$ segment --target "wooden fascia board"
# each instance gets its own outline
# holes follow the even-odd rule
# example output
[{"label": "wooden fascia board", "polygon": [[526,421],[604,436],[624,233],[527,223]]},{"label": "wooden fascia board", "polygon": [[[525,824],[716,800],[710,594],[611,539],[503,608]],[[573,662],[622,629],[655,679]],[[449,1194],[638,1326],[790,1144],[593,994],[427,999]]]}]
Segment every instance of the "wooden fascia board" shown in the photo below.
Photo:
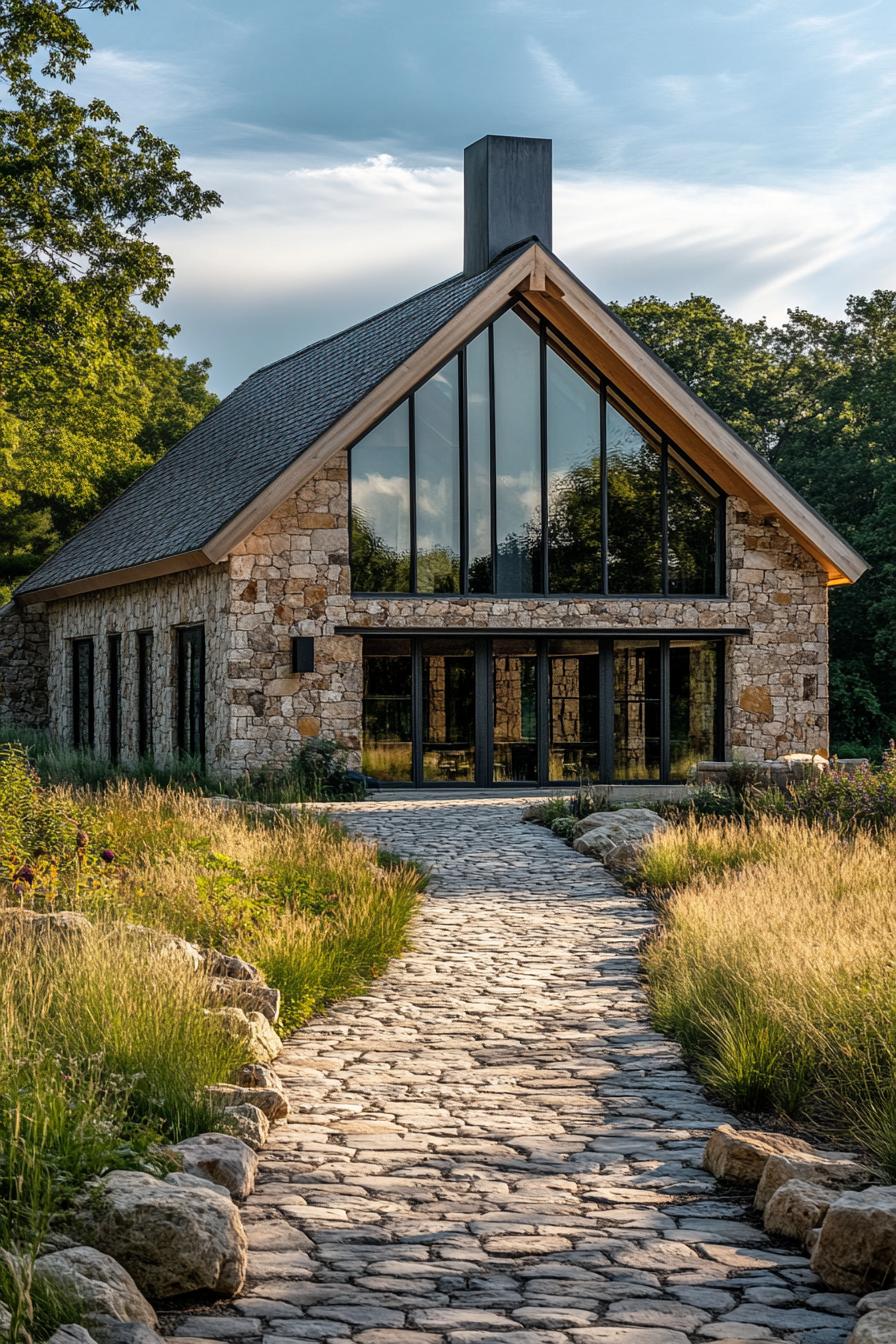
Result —
[{"label": "wooden fascia board", "polygon": [[609,315],[579,283],[544,252],[537,262],[547,282],[552,281],[563,291],[563,299],[553,298],[549,288],[529,293],[529,300],[561,326],[564,312],[577,319],[575,339],[581,346],[584,331],[590,332],[600,348],[595,363],[628,394],[630,389],[638,394],[631,398],[663,429],[671,416],[677,425],[686,427],[689,442],[681,443],[723,488],[742,497],[759,512],[778,515],[783,526],[819,561],[831,584],[855,582],[868,567],[862,557],[818,517],[811,508],[722,424]]},{"label": "wooden fascia board", "polygon": [[211,562],[203,550],[195,550],[142,565],[106,572],[61,584],[14,594],[17,603],[24,605],[40,602],[50,602],[92,592],[153,579],[195,568],[206,566]]},{"label": "wooden fascia board", "polygon": [[538,249],[534,243],[433,336],[390,374],[317,440],[250,503],[204,544],[203,551],[212,563],[222,560],[334,455],[357,440],[385,414],[453,353],[506,302],[509,296],[533,277]]}]

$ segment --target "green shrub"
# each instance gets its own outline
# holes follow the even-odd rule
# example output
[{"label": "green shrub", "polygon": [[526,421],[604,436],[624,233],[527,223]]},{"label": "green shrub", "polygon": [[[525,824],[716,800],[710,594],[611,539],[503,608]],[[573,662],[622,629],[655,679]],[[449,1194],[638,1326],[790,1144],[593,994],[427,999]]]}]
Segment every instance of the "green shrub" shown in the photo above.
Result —
[{"label": "green shrub", "polygon": [[554,834],[563,839],[568,841],[572,839],[577,823],[577,817],[570,815],[564,815],[556,818],[551,824],[550,828]]},{"label": "green shrub", "polygon": [[554,822],[570,816],[573,800],[567,797],[553,796],[533,805],[528,809],[527,820],[551,828]]},{"label": "green shrub", "polygon": [[305,741],[290,758],[286,765],[272,767],[254,774],[247,780],[239,782],[232,790],[239,796],[267,803],[287,803],[307,801],[349,800],[363,797],[365,792],[363,778],[347,768],[345,750],[333,742],[319,738]]}]

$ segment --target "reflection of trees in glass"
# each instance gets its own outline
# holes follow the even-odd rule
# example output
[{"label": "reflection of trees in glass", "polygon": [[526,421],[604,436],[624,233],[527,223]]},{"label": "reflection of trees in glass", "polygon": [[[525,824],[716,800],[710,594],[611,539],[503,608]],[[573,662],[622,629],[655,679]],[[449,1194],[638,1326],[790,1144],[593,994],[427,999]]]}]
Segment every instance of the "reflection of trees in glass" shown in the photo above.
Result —
[{"label": "reflection of trees in glass", "polygon": [[458,552],[442,546],[434,546],[427,549],[418,549],[418,566],[417,591],[423,593],[435,593],[458,592],[460,588],[460,558]]},{"label": "reflection of trees in glass", "polygon": [[539,522],[530,520],[521,531],[508,533],[500,539],[497,549],[499,582],[498,591],[507,594],[519,594],[536,593],[542,590],[541,559],[541,531]]},{"label": "reflection of trees in glass", "polygon": [[551,591],[557,593],[596,593],[602,590],[600,482],[600,456],[590,462],[574,467],[552,484],[549,505],[548,539],[549,551],[549,583]]},{"label": "reflection of trees in glass", "polygon": [[669,553],[668,580],[670,593],[693,594],[709,594],[717,592],[716,558],[717,502],[674,462],[670,454],[668,474],[668,519]]},{"label": "reflection of trees in glass", "polygon": [[352,511],[352,532],[351,536],[352,554],[352,581],[354,590],[360,592],[408,592],[410,588],[410,555],[392,548],[377,533],[358,508],[354,507]]},{"label": "reflection of trees in glass", "polygon": [[641,437],[634,452],[630,448],[624,455],[608,453],[608,570],[610,591],[614,593],[660,593],[662,580],[660,511],[661,471],[660,453]]}]

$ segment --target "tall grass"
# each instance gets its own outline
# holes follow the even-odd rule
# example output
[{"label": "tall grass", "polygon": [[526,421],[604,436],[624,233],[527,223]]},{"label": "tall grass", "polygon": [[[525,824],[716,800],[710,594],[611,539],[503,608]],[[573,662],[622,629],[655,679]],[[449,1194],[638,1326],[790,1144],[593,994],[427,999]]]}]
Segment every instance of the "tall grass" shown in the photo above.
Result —
[{"label": "tall grass", "polygon": [[292,1028],[331,999],[361,989],[404,945],[423,882],[420,872],[310,814],[274,821],[220,808],[194,792],[120,779],[99,790],[42,784],[20,747],[0,747],[0,906],[83,910],[92,920],[87,930],[34,934],[13,914],[0,918],[0,1296],[13,1310],[13,1339],[44,1338],[61,1319],[73,1320],[72,1307],[31,1289],[29,1265],[48,1230],[90,1175],[119,1166],[158,1167],[157,1144],[202,1131],[213,1122],[202,1093],[206,1085],[231,1077],[243,1054],[206,1010],[213,1002],[207,978],[194,974],[158,939],[134,929],[133,925],[174,934],[254,960],[284,995],[282,1028]]},{"label": "tall grass", "polygon": [[655,1022],[679,1040],[704,1081],[733,1108],[751,1112],[772,1112],[813,1125],[836,1140],[863,1145],[891,1176],[896,1176],[896,900],[893,887],[896,838],[860,834],[846,839],[829,828],[766,819],[755,824],[695,822],[657,834],[645,851],[641,875],[650,885],[672,891],[663,903],[661,925],[643,957]]}]

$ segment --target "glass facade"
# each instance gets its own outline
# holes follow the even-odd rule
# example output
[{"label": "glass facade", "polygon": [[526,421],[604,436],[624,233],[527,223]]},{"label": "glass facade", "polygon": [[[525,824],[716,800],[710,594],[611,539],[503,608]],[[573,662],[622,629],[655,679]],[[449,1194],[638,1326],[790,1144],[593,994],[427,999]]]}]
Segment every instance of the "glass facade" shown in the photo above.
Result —
[{"label": "glass facade", "polygon": [[482,635],[469,636],[364,636],[362,769],[384,783],[466,785],[614,782],[682,782],[695,761],[723,757],[720,703],[723,640],[700,637],[620,638],[606,636]]},{"label": "glass facade", "polygon": [[357,593],[584,594],[636,595],[673,594],[710,595],[722,591],[721,534],[723,497],[673,446],[534,314],[521,307],[506,310],[356,444],[350,454],[352,590]]}]

